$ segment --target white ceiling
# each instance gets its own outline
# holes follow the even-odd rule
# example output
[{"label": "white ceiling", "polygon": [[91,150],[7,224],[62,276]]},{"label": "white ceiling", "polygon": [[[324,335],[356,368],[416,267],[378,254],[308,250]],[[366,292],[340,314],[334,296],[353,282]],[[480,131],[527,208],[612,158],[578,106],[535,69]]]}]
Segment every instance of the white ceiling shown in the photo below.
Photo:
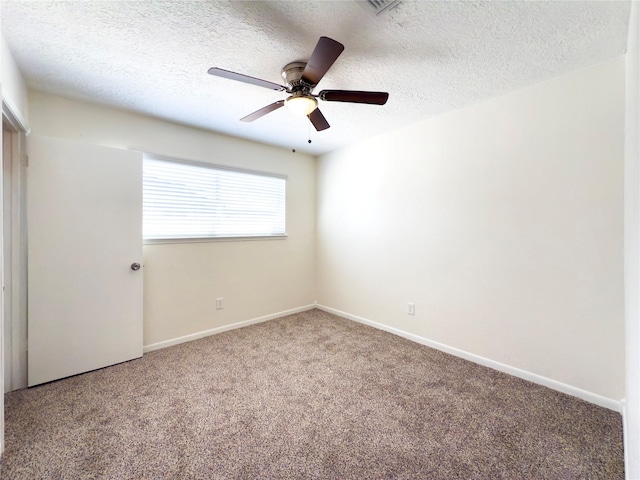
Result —
[{"label": "white ceiling", "polygon": [[[628,1],[494,1],[490,2],[428,1],[405,1],[386,14],[375,17],[353,0],[333,1],[4,1],[0,3],[3,34],[30,88],[74,98],[86,99],[194,126],[314,154],[324,153],[401,126],[443,113],[624,54],[630,5]],[[345,50],[315,90],[340,89],[387,91],[391,95],[385,107],[321,101],[320,107],[332,128],[317,133],[305,117],[296,117],[283,108],[249,124],[238,119],[287,95],[283,93],[208,75],[208,68],[214,66],[282,84],[280,72],[285,63],[308,58],[320,36],[328,36],[344,44]]]}]

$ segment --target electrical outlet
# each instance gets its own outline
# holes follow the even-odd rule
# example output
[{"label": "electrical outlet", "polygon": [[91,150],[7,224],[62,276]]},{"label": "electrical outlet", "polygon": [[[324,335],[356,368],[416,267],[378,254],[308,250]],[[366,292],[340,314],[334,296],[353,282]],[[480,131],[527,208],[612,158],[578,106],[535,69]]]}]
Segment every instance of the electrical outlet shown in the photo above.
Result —
[{"label": "electrical outlet", "polygon": [[225,298],[219,297],[221,298],[216,298],[216,309],[219,310],[224,308],[224,303],[223,305],[224,299]]},{"label": "electrical outlet", "polygon": [[415,315],[415,304],[413,303],[408,303],[407,306],[407,313],[410,315]]}]

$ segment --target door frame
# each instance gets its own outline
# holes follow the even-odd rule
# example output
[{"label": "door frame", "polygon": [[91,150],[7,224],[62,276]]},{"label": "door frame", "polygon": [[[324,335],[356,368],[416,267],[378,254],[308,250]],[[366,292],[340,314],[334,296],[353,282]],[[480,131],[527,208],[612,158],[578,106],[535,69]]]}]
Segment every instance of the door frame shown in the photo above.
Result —
[{"label": "door frame", "polygon": [[[2,362],[8,365],[9,378],[4,373],[5,364],[2,371],[4,378],[3,393],[27,387],[27,289],[26,206],[26,169],[28,161],[26,153],[26,129],[3,100],[2,107],[3,132],[9,131],[11,147],[9,159],[5,158],[3,148],[1,180],[0,184],[2,212],[2,274],[0,278],[4,287],[2,291],[2,333],[11,336],[3,339],[3,346]],[[4,201],[5,173],[10,175],[8,186],[12,192],[7,206]],[[9,243],[8,258],[5,254],[4,246]]]}]

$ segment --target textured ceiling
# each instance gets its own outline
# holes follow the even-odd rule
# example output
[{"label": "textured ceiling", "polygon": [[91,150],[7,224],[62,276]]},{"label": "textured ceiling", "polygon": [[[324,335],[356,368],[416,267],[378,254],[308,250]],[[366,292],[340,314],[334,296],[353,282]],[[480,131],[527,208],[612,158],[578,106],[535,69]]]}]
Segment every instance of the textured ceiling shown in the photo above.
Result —
[{"label": "textured ceiling", "polygon": [[[624,54],[629,13],[629,2],[543,1],[513,2],[405,1],[385,15],[374,17],[353,0],[333,1],[5,1],[0,2],[2,32],[29,86],[33,89],[103,103],[194,126],[316,154],[327,152],[397,127],[452,110]],[[320,36],[328,36],[344,44],[345,50],[316,89],[343,89],[389,91],[391,97],[385,106],[321,102],[320,107],[332,128],[316,133],[305,117],[296,117],[283,108],[249,124],[238,119],[287,95],[283,93],[208,75],[207,68],[214,66],[282,84],[280,72],[285,63],[308,58]]]}]

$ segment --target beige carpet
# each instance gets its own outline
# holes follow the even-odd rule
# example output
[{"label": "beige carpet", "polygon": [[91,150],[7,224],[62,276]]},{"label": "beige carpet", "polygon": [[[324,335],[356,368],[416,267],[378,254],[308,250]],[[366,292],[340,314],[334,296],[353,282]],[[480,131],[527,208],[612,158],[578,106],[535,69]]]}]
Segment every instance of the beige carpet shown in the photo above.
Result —
[{"label": "beige carpet", "polygon": [[296,479],[370,479],[393,478],[416,479],[624,479],[621,418],[618,414],[546,388],[453,357],[390,334],[314,310],[146,354],[142,359],[6,395],[6,449],[0,469],[0,479]]}]

